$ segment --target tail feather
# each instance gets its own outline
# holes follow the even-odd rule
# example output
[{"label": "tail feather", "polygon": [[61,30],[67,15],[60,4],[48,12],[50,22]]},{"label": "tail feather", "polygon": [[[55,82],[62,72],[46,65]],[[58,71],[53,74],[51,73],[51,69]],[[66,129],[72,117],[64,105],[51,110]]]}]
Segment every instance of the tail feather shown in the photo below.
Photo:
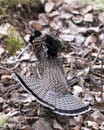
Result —
[{"label": "tail feather", "polygon": [[46,86],[42,85],[42,81],[37,79],[38,80],[31,78],[27,79],[26,77],[22,76],[18,75],[20,74],[15,73],[16,76],[19,81],[24,88],[35,97],[36,100],[43,105],[50,108],[51,109],[56,113],[60,114],[61,115],[69,115],[71,116],[85,113],[86,112],[89,110],[89,105],[84,105],[86,104],[82,103],[75,98],[74,96],[69,93],[65,94],[61,94],[57,92],[50,90],[48,90]]},{"label": "tail feather", "polygon": [[89,109],[89,105],[87,105],[79,101],[73,96],[69,93],[63,96],[64,97],[57,98],[56,103],[56,105],[55,112],[60,114],[63,115],[75,115],[82,114],[88,111]]}]

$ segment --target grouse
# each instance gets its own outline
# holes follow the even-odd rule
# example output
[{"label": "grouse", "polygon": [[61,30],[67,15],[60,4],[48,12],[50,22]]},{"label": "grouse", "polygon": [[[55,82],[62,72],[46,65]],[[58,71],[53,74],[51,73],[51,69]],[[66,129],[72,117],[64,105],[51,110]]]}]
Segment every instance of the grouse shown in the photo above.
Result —
[{"label": "grouse", "polygon": [[15,74],[15,75],[20,83],[28,92],[34,96],[39,103],[51,109],[52,111],[61,115],[66,115],[71,116],[86,113],[89,109],[89,105],[83,103],[74,97],[68,90],[69,87],[62,64],[59,60],[58,58],[58,54],[60,51],[62,47],[61,43],[60,42],[57,38],[50,36],[52,35],[47,34],[43,36],[42,35],[38,30],[35,30],[33,35],[30,36],[30,40],[29,40],[32,45],[34,53],[37,57],[39,59],[41,71],[39,79],[34,76],[28,78],[17,73],[18,72],[14,72]]}]

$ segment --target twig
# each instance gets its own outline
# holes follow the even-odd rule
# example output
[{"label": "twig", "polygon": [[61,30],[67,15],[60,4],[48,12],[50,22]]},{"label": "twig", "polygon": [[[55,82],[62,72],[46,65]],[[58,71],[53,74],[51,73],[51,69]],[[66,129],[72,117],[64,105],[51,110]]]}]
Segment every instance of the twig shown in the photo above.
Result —
[{"label": "twig", "polygon": [[104,69],[104,65],[95,65],[91,68],[95,70],[98,69]]},{"label": "twig", "polygon": [[104,46],[104,40],[103,40],[99,50],[98,51],[97,55],[88,69],[88,70],[85,74],[85,76],[87,76],[95,63],[98,57],[101,52],[101,51]]},{"label": "twig", "polygon": [[24,61],[32,63],[30,62],[36,62],[38,60],[34,58],[35,59],[25,58],[21,58],[23,59],[18,59],[6,62],[4,64],[10,65],[15,64],[19,62],[23,62]]},{"label": "twig", "polygon": [[30,42],[21,53],[17,58],[18,59],[22,56],[27,49],[31,46]]},{"label": "twig", "polygon": [[[86,73],[89,73],[89,68],[87,68],[83,70],[78,72],[76,76],[80,76]],[[104,64],[103,66],[101,65],[93,65],[91,69],[93,70],[100,69],[104,69]]]},{"label": "twig", "polygon": [[7,67],[0,66],[0,68],[5,70],[9,72],[11,72],[11,69],[5,68]]}]

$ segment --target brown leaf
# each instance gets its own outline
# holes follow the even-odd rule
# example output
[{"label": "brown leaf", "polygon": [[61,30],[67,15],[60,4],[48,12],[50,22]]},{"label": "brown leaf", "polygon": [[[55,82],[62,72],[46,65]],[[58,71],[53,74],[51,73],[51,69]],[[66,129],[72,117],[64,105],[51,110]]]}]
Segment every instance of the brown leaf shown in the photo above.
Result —
[{"label": "brown leaf", "polygon": [[64,2],[65,1],[61,0],[59,1],[55,1],[55,8],[57,8],[61,6]]},{"label": "brown leaf", "polygon": [[43,30],[42,25],[38,22],[40,21],[32,20],[34,21],[30,21],[29,24],[29,26],[30,24],[32,28],[37,30],[42,31]]},{"label": "brown leaf", "polygon": [[12,84],[12,82],[13,84],[12,79],[10,75],[2,75],[1,78],[1,83],[6,86]]},{"label": "brown leaf", "polygon": [[83,60],[84,59],[77,59],[76,57],[75,62],[75,64],[78,69],[83,69],[88,67],[89,65],[89,63],[88,62]]},{"label": "brown leaf", "polygon": [[95,102],[93,106],[94,108],[99,109],[99,110],[104,112],[104,102]]},{"label": "brown leaf", "polygon": [[63,130],[62,126],[55,120],[54,120],[53,124],[53,128],[56,129]]}]

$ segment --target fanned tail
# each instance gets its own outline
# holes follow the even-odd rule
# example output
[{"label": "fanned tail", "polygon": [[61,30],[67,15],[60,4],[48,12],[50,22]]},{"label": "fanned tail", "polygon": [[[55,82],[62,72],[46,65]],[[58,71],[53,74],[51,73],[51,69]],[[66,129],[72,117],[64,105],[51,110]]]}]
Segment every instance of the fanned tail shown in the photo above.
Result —
[{"label": "fanned tail", "polygon": [[57,113],[61,115],[67,115],[72,116],[85,113],[86,112],[89,110],[89,105],[87,105],[77,100],[74,96],[69,93],[65,94],[61,94],[52,90],[48,90],[46,86],[42,85],[42,81],[37,79],[31,78],[27,78],[24,76],[22,76],[18,74],[15,71],[15,75],[20,83],[27,91],[33,95],[38,102],[47,107],[48,107],[53,110],[53,112]]}]

